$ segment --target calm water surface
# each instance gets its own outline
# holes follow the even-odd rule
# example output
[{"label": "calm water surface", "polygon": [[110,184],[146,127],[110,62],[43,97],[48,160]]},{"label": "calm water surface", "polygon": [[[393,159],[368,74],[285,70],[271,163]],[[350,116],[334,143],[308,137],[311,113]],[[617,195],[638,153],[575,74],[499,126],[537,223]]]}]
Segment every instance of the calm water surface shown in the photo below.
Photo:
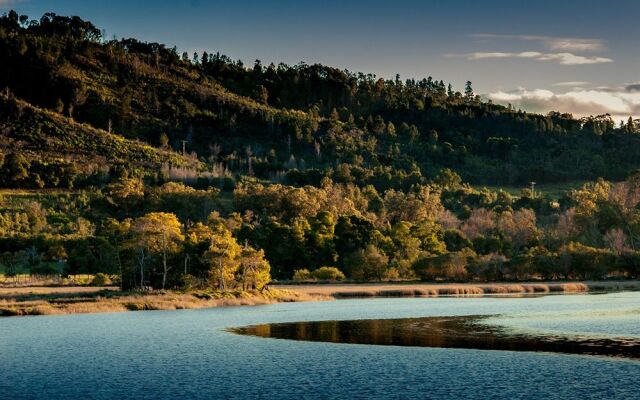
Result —
[{"label": "calm water surface", "polygon": [[0,399],[113,398],[159,399],[188,398],[432,398],[448,396],[458,398],[565,398],[640,399],[640,361],[613,358],[528,352],[366,345],[282,340],[240,335],[227,331],[233,327],[282,322],[435,317],[441,316],[490,315],[484,322],[519,334],[611,338],[640,338],[640,292],[602,295],[571,295],[528,298],[423,298],[348,300],[200,310],[8,318],[0,319]]}]

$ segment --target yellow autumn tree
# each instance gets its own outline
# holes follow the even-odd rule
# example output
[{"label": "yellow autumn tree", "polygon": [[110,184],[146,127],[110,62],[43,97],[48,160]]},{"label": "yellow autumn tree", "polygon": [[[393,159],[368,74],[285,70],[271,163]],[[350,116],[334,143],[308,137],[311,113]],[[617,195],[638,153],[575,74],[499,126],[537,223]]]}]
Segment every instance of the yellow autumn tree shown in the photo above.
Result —
[{"label": "yellow autumn tree", "polygon": [[141,286],[144,286],[144,270],[145,260],[148,255],[154,254],[160,256],[162,264],[162,289],[166,287],[168,273],[171,268],[168,264],[168,257],[178,251],[181,243],[184,239],[181,223],[175,215],[171,213],[157,212],[159,213],[149,213],[136,219],[132,226],[133,235],[132,239],[136,248],[138,249],[138,261],[141,273]]},{"label": "yellow autumn tree", "polygon": [[225,225],[216,221],[209,221],[213,222],[211,244],[205,255],[210,263],[209,278],[210,283],[222,290],[226,290],[229,283],[233,281],[239,266],[242,249]]},{"label": "yellow autumn tree", "polygon": [[270,263],[265,259],[264,250],[257,250],[247,245],[245,245],[240,255],[240,270],[239,279],[242,285],[243,290],[250,289],[256,289],[261,290],[270,280]]}]

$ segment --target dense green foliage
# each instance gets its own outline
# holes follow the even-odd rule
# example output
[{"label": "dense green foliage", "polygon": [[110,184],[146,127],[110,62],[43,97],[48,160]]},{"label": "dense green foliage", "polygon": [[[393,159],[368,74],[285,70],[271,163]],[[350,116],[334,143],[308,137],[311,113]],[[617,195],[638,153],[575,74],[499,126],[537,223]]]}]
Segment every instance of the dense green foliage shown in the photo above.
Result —
[{"label": "dense green foliage", "polygon": [[[257,60],[251,68],[220,54],[179,55],[175,49],[131,39],[109,41],[88,21],[46,14],[37,22],[10,12],[0,22],[0,112],[0,186],[31,192],[7,191],[0,204],[0,263],[8,276],[19,272],[116,275],[124,287],[262,287],[270,278],[382,280],[413,279],[443,280],[566,279],[637,277],[640,259],[636,245],[640,231],[638,180],[632,173],[640,166],[640,137],[636,120],[616,128],[608,115],[577,120],[566,114],[536,115],[481,101],[468,82],[464,95],[438,80],[385,80],[320,65],[263,65]],[[526,190],[517,195],[473,187],[465,183],[522,186],[533,180],[542,183],[596,180],[599,176],[620,184],[599,180],[555,199]]]},{"label": "dense green foliage", "polygon": [[28,271],[38,274],[61,272],[69,274],[105,273],[120,276],[125,287],[263,286],[273,276],[279,279],[330,280],[349,278],[360,281],[409,279],[444,280],[598,279],[613,277],[637,278],[640,268],[640,251],[636,248],[640,237],[640,179],[636,176],[616,185],[602,180],[571,191],[559,201],[524,191],[519,198],[503,192],[479,191],[462,184],[446,189],[436,185],[416,186],[406,193],[391,189],[381,194],[370,186],[362,189],[352,184],[337,184],[325,179],[321,187],[295,187],[244,180],[232,194],[210,190],[198,190],[175,182],[156,187],[134,179],[121,179],[101,188],[74,193],[54,192],[47,194],[8,192],[4,195],[0,215],[0,242],[3,268],[8,275]]}]

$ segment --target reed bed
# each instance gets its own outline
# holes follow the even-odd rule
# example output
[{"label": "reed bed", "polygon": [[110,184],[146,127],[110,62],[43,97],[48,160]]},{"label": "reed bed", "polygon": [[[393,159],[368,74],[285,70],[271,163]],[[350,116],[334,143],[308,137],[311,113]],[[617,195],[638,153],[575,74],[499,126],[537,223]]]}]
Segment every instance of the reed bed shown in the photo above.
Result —
[{"label": "reed bed", "polygon": [[6,287],[0,287],[0,298],[4,298],[18,296],[49,295],[76,294],[80,295],[91,294],[107,291],[119,291],[118,287],[106,286],[14,286],[12,287],[8,286]]},{"label": "reed bed", "polygon": [[459,297],[489,295],[527,295],[553,293],[578,293],[596,291],[640,290],[640,281],[617,281],[615,282],[586,282],[514,283],[458,284],[389,283],[371,284],[315,284],[281,285],[275,287],[280,288],[286,288],[301,293],[317,296],[330,296],[336,298],[396,297],[426,297],[455,296]]},{"label": "reed bed", "polygon": [[580,282],[456,284],[393,283],[389,284],[311,284],[270,286],[270,289],[262,292],[250,291],[223,292],[217,291],[184,292],[172,291],[123,293],[112,287],[36,287],[0,288],[0,316],[74,314],[152,310],[171,310],[222,307],[231,306],[251,306],[281,302],[319,301],[340,298],[403,297],[437,297],[444,296],[463,297],[489,295],[530,295],[552,293],[580,293],[594,291],[640,290],[640,281],[607,281],[605,282]]},{"label": "reed bed", "polygon": [[285,290],[274,289],[261,293],[257,291],[217,292],[200,292],[186,293],[170,291],[146,293],[125,293],[113,292],[106,296],[99,295],[74,297],[74,292],[53,292],[42,298],[44,290],[40,289],[36,294],[30,298],[23,295],[14,298],[8,297],[0,298],[0,316],[44,315],[92,313],[155,310],[168,310],[191,309],[231,306],[251,306],[283,302],[312,301],[333,299],[327,296],[317,296]]}]

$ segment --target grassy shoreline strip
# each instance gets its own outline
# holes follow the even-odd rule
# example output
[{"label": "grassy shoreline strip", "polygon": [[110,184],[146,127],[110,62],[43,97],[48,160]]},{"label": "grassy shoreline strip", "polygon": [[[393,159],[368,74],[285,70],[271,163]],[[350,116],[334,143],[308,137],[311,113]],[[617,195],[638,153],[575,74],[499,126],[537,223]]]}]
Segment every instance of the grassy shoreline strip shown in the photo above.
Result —
[{"label": "grassy shoreline strip", "polygon": [[323,285],[319,284],[309,285],[287,285],[277,286],[277,288],[286,288],[304,294],[315,296],[330,296],[336,298],[385,297],[427,297],[450,296],[494,295],[507,294],[533,294],[566,293],[597,292],[633,290],[640,290],[640,281],[617,281],[613,282],[576,282],[554,283],[511,283],[463,284],[335,284]]},{"label": "grassy shoreline strip", "polygon": [[112,288],[100,287],[93,288],[83,287],[44,287],[0,288],[0,317],[16,316],[68,314],[160,310],[194,309],[233,306],[260,305],[284,302],[318,301],[351,298],[392,297],[438,297],[442,296],[455,297],[493,295],[542,295],[552,293],[575,293],[640,290],[640,281],[608,281],[600,282],[531,283],[445,284],[400,283],[390,284],[307,284],[271,286],[269,290],[261,291],[195,291],[191,292],[169,291],[147,292],[120,292]]},{"label": "grassy shoreline strip", "polygon": [[69,314],[113,312],[152,310],[171,310],[209,308],[229,306],[256,305],[270,304],[280,302],[288,302],[325,300],[329,297],[308,295],[286,290],[273,289],[261,292],[255,291],[205,291],[185,293],[174,291],[153,292],[149,293],[141,292],[99,292],[77,296],[65,294],[61,295],[45,295],[39,294],[32,297],[25,295],[14,298],[0,298],[0,317],[15,316]]}]

